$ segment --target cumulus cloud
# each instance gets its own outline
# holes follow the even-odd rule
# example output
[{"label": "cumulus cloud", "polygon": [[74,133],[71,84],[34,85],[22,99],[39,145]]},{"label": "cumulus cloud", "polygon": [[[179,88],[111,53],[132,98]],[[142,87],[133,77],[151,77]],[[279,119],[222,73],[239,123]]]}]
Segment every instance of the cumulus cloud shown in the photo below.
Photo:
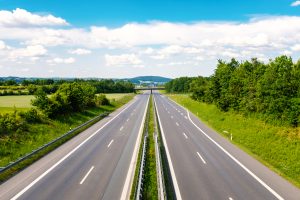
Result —
[{"label": "cumulus cloud", "polygon": [[[89,29],[69,28],[71,29],[58,29],[43,27],[22,28],[18,27],[5,27],[0,29],[0,38],[3,40],[7,39],[24,41],[25,44],[30,45],[57,46],[75,46],[83,48],[116,48],[127,49],[131,47],[142,46],[174,46],[167,51],[181,51],[180,49],[176,49],[176,45],[179,46],[191,47],[183,51],[198,51],[199,48],[222,47],[229,46],[227,47],[241,48],[245,47],[260,48],[267,50],[271,50],[282,49],[294,43],[300,43],[300,17],[294,16],[274,16],[265,18],[254,18],[246,22],[241,23],[225,22],[199,22],[190,24],[163,22],[153,22],[141,24],[137,23],[130,23],[117,28],[99,27],[93,26]],[[150,48],[144,53],[153,53]]]},{"label": "cumulus cloud", "polygon": [[28,46],[24,48],[22,48],[12,49],[9,53],[9,57],[12,59],[27,57],[41,57],[46,55],[47,53],[47,49],[41,45],[35,45],[31,46]]},{"label": "cumulus cloud", "polygon": [[298,0],[294,2],[290,5],[293,7],[299,6],[300,5],[300,1]]},{"label": "cumulus cloud", "polygon": [[5,42],[0,40],[0,50],[6,49],[6,44],[4,43]]},{"label": "cumulus cloud", "polygon": [[70,54],[83,55],[90,54],[91,52],[91,50],[78,48],[79,49],[71,50],[69,52]]},{"label": "cumulus cloud", "polygon": [[50,15],[40,16],[42,15],[33,14],[23,9],[17,8],[16,10],[10,11],[4,10],[0,10],[0,26],[10,26],[14,27],[25,26],[57,26],[68,25],[68,24],[64,19]]},{"label": "cumulus cloud", "polygon": [[47,63],[52,64],[71,64],[75,62],[75,59],[73,57],[65,58],[56,57],[56,58],[51,59],[47,60]]},{"label": "cumulus cloud", "polygon": [[130,65],[131,66],[138,67],[142,66],[142,62],[138,56],[134,54],[130,54],[112,55],[106,54],[105,57],[106,65],[109,66],[126,66]]},{"label": "cumulus cloud", "polygon": [[300,51],[300,44],[295,44],[297,45],[293,45],[291,48],[292,51]]},{"label": "cumulus cloud", "polygon": [[[218,59],[227,59],[233,57],[244,60],[254,57],[264,60],[283,53],[293,56],[300,54],[300,16],[278,16],[256,17],[243,22],[220,22],[203,21],[191,23],[177,23],[158,21],[143,23],[130,23],[114,28],[102,26],[92,26],[88,28],[80,28],[73,26],[60,27],[68,24],[66,20],[52,15],[38,15],[22,9],[17,9],[13,11],[0,11],[0,57],[17,59],[26,57],[32,61],[45,59],[49,65],[74,63],[75,59],[71,56],[89,54],[93,51],[98,51],[104,54],[104,61],[107,66],[158,66],[158,63],[171,63],[170,66],[176,66],[193,65],[187,61],[208,66],[208,62],[213,63]],[[66,53],[50,59],[45,55],[58,55],[56,51]],[[114,54],[105,54],[108,49],[113,49]],[[95,56],[91,63],[94,64],[98,58]],[[20,44],[27,47],[19,48]]]}]

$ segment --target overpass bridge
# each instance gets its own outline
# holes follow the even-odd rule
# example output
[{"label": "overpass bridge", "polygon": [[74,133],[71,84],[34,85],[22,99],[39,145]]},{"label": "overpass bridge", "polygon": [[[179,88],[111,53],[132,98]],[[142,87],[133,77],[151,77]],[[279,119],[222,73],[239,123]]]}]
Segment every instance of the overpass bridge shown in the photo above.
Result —
[{"label": "overpass bridge", "polygon": [[152,95],[152,91],[155,90],[163,90],[166,88],[162,87],[137,87],[136,86],[135,91],[140,90],[150,90],[151,92]]}]

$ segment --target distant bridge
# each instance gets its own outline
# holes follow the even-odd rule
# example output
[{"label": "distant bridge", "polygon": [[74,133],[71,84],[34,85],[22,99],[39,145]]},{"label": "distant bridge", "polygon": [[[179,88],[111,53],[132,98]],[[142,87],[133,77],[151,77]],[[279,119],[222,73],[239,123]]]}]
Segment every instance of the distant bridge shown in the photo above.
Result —
[{"label": "distant bridge", "polygon": [[152,95],[152,91],[155,90],[163,90],[166,88],[162,87],[139,87],[135,88],[136,92],[138,90],[150,90],[151,92]]}]

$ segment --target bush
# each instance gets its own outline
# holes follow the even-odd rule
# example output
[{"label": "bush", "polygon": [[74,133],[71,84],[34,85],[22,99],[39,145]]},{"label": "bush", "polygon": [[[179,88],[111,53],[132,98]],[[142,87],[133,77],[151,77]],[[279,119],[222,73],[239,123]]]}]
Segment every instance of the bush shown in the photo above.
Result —
[{"label": "bush", "polygon": [[22,117],[26,122],[31,123],[38,123],[42,122],[42,117],[38,112],[36,109],[33,108],[31,109],[30,110],[25,112],[21,112],[19,113],[20,117]]},{"label": "bush", "polygon": [[96,99],[96,104],[97,106],[106,105],[110,105],[110,102],[108,98],[107,100],[107,97],[103,94],[101,94],[97,96]]},{"label": "bush", "polygon": [[78,83],[66,83],[62,84],[59,88],[50,98],[46,95],[45,91],[41,88],[37,91],[35,96],[36,98],[32,101],[32,105],[36,106],[39,109],[47,116],[53,118],[58,115],[63,114],[74,112],[82,111],[87,108],[95,105],[95,95],[96,89],[92,86],[85,83]]},{"label": "bush", "polygon": [[10,114],[5,114],[1,115],[0,113],[0,136],[3,135],[8,134],[12,132],[25,130],[27,126],[26,121],[19,116],[16,111],[14,113]]}]

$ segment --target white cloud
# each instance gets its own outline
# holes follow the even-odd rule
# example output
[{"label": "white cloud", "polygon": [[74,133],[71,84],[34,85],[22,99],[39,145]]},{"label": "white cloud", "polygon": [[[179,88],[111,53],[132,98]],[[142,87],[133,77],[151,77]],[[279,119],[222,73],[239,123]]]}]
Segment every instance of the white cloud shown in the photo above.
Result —
[{"label": "white cloud", "polygon": [[281,52],[281,54],[289,56],[292,55],[293,52],[288,50],[285,50]]},{"label": "white cloud", "polygon": [[[75,63],[75,55],[89,54],[94,51],[98,53],[89,56],[87,63],[93,69],[92,76],[99,65],[116,66],[126,66],[122,68],[109,68],[108,75],[113,72],[118,73],[123,70],[124,74],[137,73],[138,70],[125,70],[127,66],[140,67],[145,66],[143,70],[152,69],[151,73],[158,64],[168,63],[179,68],[187,68],[191,65],[195,66],[190,74],[195,75],[207,68],[196,68],[196,66],[214,67],[217,59],[227,59],[233,57],[243,60],[255,57],[265,61],[283,53],[299,57],[300,49],[300,16],[268,16],[252,18],[245,22],[221,22],[203,21],[192,23],[177,23],[158,21],[154,21],[146,23],[130,23],[114,28],[102,26],[92,26],[88,28],[80,28],[73,26],[67,26],[63,28],[56,27],[60,25],[67,25],[66,20],[48,15],[39,15],[20,9],[13,11],[0,11],[0,63],[4,66],[13,66],[20,62],[33,64],[43,62],[49,65]],[[168,68],[158,68],[154,72],[171,73],[175,74],[180,72],[170,72]],[[63,69],[55,69],[55,73],[59,74]],[[97,55],[105,55],[102,61]],[[84,70],[75,69],[80,73]]]},{"label": "white cloud", "polygon": [[297,45],[293,45],[291,48],[292,51],[300,51],[300,44],[295,44]]},{"label": "white cloud", "polygon": [[27,46],[26,48],[22,48],[12,49],[9,53],[9,57],[12,59],[14,59],[26,57],[38,57],[45,56],[47,53],[47,49],[40,45],[34,45],[32,46]]},{"label": "white cloud", "polygon": [[73,57],[65,58],[56,57],[56,58],[51,59],[47,60],[47,63],[52,64],[71,64],[75,62],[75,59]]},{"label": "white cloud", "polygon": [[6,46],[4,42],[0,40],[0,50],[2,50],[6,48]]},{"label": "white cloud", "polygon": [[294,2],[290,5],[293,7],[299,6],[300,5],[300,1],[298,0]]},{"label": "white cloud", "polygon": [[0,10],[0,26],[10,26],[14,27],[25,26],[55,26],[68,25],[68,24],[64,19],[50,15],[40,16],[42,15],[33,14],[23,9],[18,8],[12,11],[2,10]]},{"label": "white cloud", "polygon": [[83,55],[90,54],[91,52],[91,50],[78,48],[79,49],[71,50],[69,52],[70,54]]},{"label": "white cloud", "polygon": [[113,55],[106,54],[105,57],[106,65],[109,66],[131,66],[136,67],[141,66],[142,62],[137,55],[133,54],[129,54]]}]

